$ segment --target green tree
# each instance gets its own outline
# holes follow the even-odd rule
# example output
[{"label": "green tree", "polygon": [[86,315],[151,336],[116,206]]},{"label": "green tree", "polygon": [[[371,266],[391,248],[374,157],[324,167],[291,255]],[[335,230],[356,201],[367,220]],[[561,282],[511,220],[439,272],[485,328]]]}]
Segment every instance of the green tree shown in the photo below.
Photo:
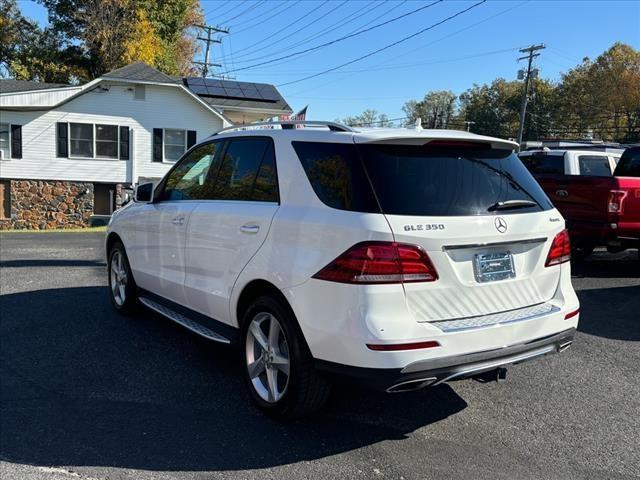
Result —
[{"label": "green tree", "polygon": [[360,114],[355,116],[351,116],[335,120],[339,123],[351,126],[372,127],[389,127],[393,126],[393,122],[389,120],[387,115],[383,113],[379,113],[373,109],[367,109]]},{"label": "green tree", "polygon": [[559,99],[557,121],[563,132],[569,132],[576,136],[591,135],[605,140],[636,141],[640,140],[640,52],[628,45],[617,43],[593,61],[586,57],[582,63],[563,75],[558,94]]},{"label": "green tree", "polygon": [[25,80],[38,80],[48,82],[68,83],[76,77],[80,71],[74,63],[80,56],[80,50],[75,46],[66,44],[60,35],[51,28],[41,29],[36,22],[24,17],[21,13],[15,0],[0,0],[0,57],[0,75]]},{"label": "green tree", "polygon": [[404,104],[403,110],[407,118],[405,125],[410,126],[415,124],[417,119],[420,118],[424,128],[449,128],[456,112],[456,104],[457,96],[450,91],[433,91],[427,93],[422,101],[410,100]]}]

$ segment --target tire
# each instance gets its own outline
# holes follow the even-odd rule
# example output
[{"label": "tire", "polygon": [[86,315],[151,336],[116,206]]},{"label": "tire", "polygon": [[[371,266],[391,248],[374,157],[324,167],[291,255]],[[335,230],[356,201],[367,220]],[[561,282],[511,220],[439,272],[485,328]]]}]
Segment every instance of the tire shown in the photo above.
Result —
[{"label": "tire", "polygon": [[[242,318],[240,347],[243,369],[243,376],[251,397],[259,408],[267,414],[278,419],[292,419],[302,417],[318,410],[326,403],[330,393],[330,384],[314,370],[313,360],[293,313],[283,302],[270,296],[261,296],[250,305]],[[275,320],[277,328],[271,326]]]},{"label": "tire", "polygon": [[118,312],[124,315],[132,314],[136,310],[137,304],[137,287],[134,280],[124,246],[121,242],[116,242],[109,252],[108,270],[109,292],[110,299],[113,306]]}]

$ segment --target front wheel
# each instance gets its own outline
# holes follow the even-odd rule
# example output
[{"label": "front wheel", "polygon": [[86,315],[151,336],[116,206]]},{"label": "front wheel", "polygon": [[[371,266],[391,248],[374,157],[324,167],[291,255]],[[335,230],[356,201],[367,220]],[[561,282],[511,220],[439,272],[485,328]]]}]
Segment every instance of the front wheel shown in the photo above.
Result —
[{"label": "front wheel", "polygon": [[330,392],[330,384],[316,372],[313,366],[312,358],[291,311],[279,300],[266,296],[255,300],[247,310],[243,318],[241,351],[244,368],[244,377],[251,396],[257,405],[268,414],[281,418],[298,418],[317,410],[326,402]]},{"label": "front wheel", "polygon": [[110,296],[111,302],[115,309],[121,313],[126,314],[132,313],[135,309],[136,305],[136,287],[123,244],[119,242],[112,247],[109,253],[108,273]]}]

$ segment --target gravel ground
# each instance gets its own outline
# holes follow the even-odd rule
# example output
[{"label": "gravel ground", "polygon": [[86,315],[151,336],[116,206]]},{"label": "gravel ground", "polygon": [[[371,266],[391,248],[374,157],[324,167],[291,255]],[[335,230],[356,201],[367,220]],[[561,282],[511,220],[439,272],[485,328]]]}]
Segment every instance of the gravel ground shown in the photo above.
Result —
[{"label": "gravel ground", "polygon": [[284,425],[265,418],[252,406],[242,384],[234,351],[206,342],[148,311],[128,320],[113,313],[108,300],[102,246],[103,234],[0,234],[0,475],[3,480],[136,479],[286,478],[497,479],[640,479],[640,265],[635,252],[612,255],[599,251],[584,265],[574,267],[574,282],[582,303],[581,325],[575,345],[565,353],[511,368],[506,383],[489,383],[467,380],[410,394],[387,395],[341,387],[326,411],[317,417]]}]

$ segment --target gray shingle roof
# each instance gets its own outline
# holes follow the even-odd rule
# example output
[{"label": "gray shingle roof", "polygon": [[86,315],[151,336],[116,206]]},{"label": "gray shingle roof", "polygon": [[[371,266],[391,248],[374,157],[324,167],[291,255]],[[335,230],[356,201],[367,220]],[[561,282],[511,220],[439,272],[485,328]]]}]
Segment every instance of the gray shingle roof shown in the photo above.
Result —
[{"label": "gray shingle roof", "polygon": [[64,87],[71,87],[67,84],[49,83],[32,81],[8,79],[0,79],[0,93],[4,93],[23,92],[41,90]]},{"label": "gray shingle roof", "polygon": [[102,75],[102,78],[109,79],[120,79],[146,81],[162,83],[181,83],[180,80],[165,74],[157,70],[143,62],[135,62],[135,63],[125,66]]}]

